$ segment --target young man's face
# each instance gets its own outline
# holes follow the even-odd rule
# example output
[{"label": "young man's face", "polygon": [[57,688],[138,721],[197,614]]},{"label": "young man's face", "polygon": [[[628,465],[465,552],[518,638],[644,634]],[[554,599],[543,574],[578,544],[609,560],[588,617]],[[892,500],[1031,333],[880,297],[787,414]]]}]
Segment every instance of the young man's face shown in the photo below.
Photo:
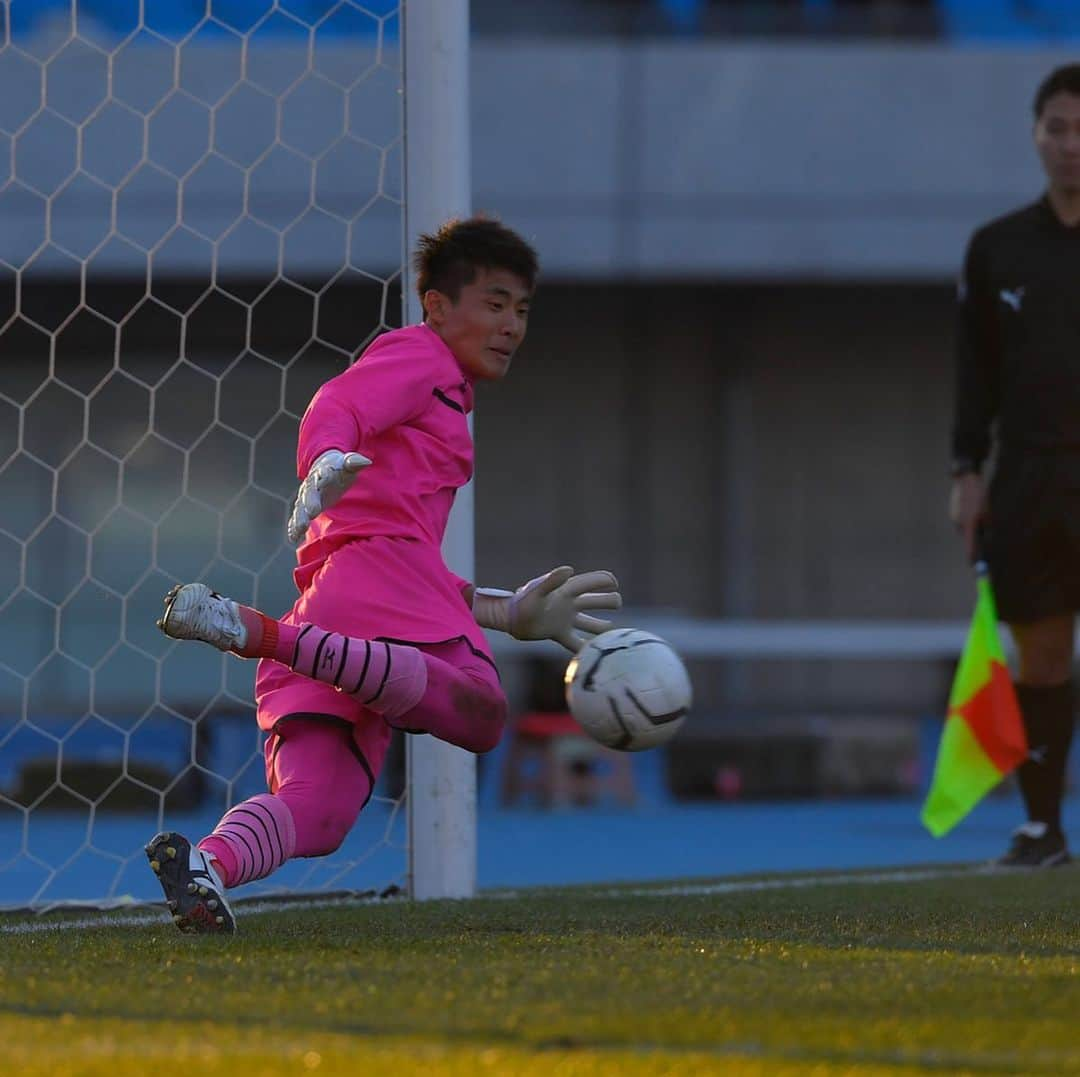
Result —
[{"label": "young man's face", "polygon": [[1080,97],[1065,91],[1060,91],[1047,99],[1035,126],[1034,138],[1036,146],[1051,188],[1066,193],[1080,193]]},{"label": "young man's face", "polygon": [[525,336],[531,294],[524,281],[511,272],[501,269],[478,269],[475,281],[463,286],[456,302],[440,291],[430,290],[423,296],[427,323],[446,343],[464,371],[476,380],[497,380],[506,375],[514,354]]}]

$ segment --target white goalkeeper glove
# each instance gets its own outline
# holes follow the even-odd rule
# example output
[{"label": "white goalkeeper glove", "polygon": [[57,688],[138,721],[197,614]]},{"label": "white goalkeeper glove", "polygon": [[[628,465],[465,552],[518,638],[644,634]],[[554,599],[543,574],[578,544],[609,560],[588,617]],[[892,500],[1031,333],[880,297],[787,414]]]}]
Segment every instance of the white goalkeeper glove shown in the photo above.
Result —
[{"label": "white goalkeeper glove", "polygon": [[572,567],[561,566],[525,584],[514,592],[481,588],[474,590],[473,613],[479,625],[508,633],[518,640],[552,639],[574,654],[593,635],[611,629],[612,623],[583,612],[590,609],[619,609],[622,602],[616,577],[608,571],[596,571],[575,575]]},{"label": "white goalkeeper glove", "polygon": [[293,546],[298,545],[305,535],[312,520],[322,512],[334,505],[352,484],[360,470],[372,463],[370,459],[357,452],[344,453],[336,449],[324,452],[315,460],[299,488],[287,525],[288,540]]}]

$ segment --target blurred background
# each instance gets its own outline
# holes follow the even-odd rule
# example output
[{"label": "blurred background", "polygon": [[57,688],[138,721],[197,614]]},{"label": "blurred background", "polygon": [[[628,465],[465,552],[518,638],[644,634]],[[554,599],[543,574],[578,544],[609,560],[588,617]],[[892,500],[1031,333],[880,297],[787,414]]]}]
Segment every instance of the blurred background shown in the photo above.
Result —
[{"label": "blurred background", "polygon": [[[572,868],[536,851],[583,808],[637,820],[626,841],[642,841],[642,822],[685,808],[690,827],[776,828],[776,857],[762,861],[758,838],[673,860],[671,832],[657,830],[648,867],[613,858],[608,874],[679,874],[991,855],[1018,814],[1008,800],[969,845],[931,846],[916,821],[973,586],[946,518],[954,278],[974,227],[1039,195],[1042,180],[1030,142],[1034,89],[1053,66],[1077,58],[1080,8],[1064,0],[553,0],[527,4],[472,0],[472,167],[475,209],[495,212],[538,246],[544,271],[527,342],[507,382],[481,390],[475,417],[477,580],[509,588],[558,563],[616,571],[628,606],[619,620],[666,634],[687,657],[696,688],[695,713],[668,748],[634,759],[594,751],[559,714],[559,652],[496,642],[518,725],[481,768],[482,884],[559,881],[601,870],[594,847]],[[298,421],[313,391],[379,331],[400,324],[401,182],[397,5],[387,0],[224,0],[180,2],[10,0],[4,4],[0,83],[0,856],[7,895],[65,893],[63,875],[91,855],[116,893],[131,887],[128,812],[208,814],[262,786],[248,665],[166,642],[152,626],[170,584],[195,577],[276,614],[292,604],[291,553],[283,545]],[[854,839],[866,797],[896,821]],[[816,861],[793,819],[822,820]],[[400,792],[400,751],[383,778],[387,802]]]}]

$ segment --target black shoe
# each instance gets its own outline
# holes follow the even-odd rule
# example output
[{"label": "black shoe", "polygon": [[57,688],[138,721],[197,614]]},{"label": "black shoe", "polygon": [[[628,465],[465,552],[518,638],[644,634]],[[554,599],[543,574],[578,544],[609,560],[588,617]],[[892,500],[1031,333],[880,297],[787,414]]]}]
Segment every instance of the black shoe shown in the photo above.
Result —
[{"label": "black shoe", "polygon": [[179,931],[190,934],[201,933],[233,934],[236,930],[235,920],[224,896],[224,887],[207,856],[179,833],[164,832],[155,836],[145,847],[150,866],[157,876],[166,897],[166,904]]},{"label": "black shoe", "polygon": [[1058,866],[1068,863],[1070,859],[1064,836],[1060,831],[1051,831],[1045,822],[1028,822],[1017,828],[1013,833],[1011,844],[1007,852],[995,862],[997,866],[1015,868],[1040,868]]}]

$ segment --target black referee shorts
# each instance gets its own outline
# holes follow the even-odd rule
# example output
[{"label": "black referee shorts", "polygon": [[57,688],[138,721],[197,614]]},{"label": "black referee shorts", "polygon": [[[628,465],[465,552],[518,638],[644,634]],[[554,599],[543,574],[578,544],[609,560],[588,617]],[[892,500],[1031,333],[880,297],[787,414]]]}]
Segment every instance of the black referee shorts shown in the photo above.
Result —
[{"label": "black referee shorts", "polygon": [[992,481],[990,491],[990,517],[987,532],[987,554],[1000,620],[1011,623],[1022,623],[1080,611],[1080,454],[1032,454],[1002,458]]}]

